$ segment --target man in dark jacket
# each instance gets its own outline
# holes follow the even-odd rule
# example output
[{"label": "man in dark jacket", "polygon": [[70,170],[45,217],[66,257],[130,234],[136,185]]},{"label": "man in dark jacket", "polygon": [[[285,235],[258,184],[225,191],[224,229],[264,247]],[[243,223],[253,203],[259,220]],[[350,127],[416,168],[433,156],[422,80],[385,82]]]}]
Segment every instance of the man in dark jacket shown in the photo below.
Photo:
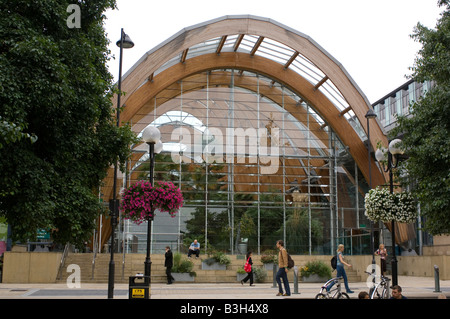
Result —
[{"label": "man in dark jacket", "polygon": [[167,284],[172,284],[172,281],[174,281],[174,279],[171,274],[171,270],[173,266],[173,255],[169,246],[167,246],[165,251],[165,262],[164,266],[166,267]]}]

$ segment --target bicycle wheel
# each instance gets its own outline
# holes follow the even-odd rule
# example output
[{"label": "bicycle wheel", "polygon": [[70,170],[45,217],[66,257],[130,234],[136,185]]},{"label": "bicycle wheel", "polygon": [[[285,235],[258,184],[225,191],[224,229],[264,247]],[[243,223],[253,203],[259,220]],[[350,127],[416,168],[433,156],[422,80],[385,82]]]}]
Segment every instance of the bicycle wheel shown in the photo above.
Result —
[{"label": "bicycle wheel", "polygon": [[337,297],[337,299],[350,299],[347,293],[339,293]]},{"label": "bicycle wheel", "polygon": [[322,293],[320,293],[316,295],[315,298],[316,299],[328,299],[326,295]]}]

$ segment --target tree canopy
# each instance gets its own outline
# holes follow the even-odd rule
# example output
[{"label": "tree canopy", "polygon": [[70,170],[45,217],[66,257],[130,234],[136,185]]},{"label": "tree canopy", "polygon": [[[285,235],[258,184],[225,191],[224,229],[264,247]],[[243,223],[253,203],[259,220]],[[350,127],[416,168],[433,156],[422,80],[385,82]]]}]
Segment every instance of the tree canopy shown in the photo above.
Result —
[{"label": "tree canopy", "polygon": [[78,245],[89,239],[97,216],[102,210],[98,197],[98,189],[109,167],[118,160],[122,167],[129,154],[129,144],[135,141],[135,136],[128,125],[117,127],[111,100],[114,89],[113,79],[105,64],[111,57],[107,48],[108,42],[103,26],[105,10],[115,8],[115,0],[78,1],[80,27],[69,27],[68,18],[71,13],[66,9],[74,1],[54,0],[0,0],[0,7],[0,213],[12,227],[13,240],[33,240],[39,228],[51,231],[54,240],[61,243],[70,242]]},{"label": "tree canopy", "polygon": [[393,136],[403,133],[402,142],[409,158],[405,165],[409,182],[414,184],[413,192],[420,201],[421,212],[425,219],[425,229],[433,235],[444,234],[450,234],[450,115],[450,5],[448,0],[440,0],[439,5],[445,8],[434,29],[430,29],[418,23],[414,30],[413,39],[422,44],[422,48],[419,52],[412,68],[412,76],[417,82],[434,81],[434,87],[423,97],[410,106],[410,115],[398,117],[398,126],[393,132]]}]

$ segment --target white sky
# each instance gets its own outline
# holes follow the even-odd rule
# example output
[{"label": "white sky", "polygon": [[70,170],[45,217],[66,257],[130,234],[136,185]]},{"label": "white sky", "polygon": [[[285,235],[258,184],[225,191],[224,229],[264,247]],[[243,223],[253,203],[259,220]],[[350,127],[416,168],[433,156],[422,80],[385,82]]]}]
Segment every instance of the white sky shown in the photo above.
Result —
[{"label": "white sky", "polygon": [[110,71],[117,81],[118,75],[119,50],[115,43],[120,37],[121,27],[129,35],[135,44],[135,48],[124,50],[123,74],[137,62],[145,53],[184,28],[227,15],[254,15],[274,20],[309,36],[339,61],[366,95],[369,101],[373,103],[406,82],[405,76],[411,73],[408,68],[413,66],[415,57],[420,45],[409,38],[418,22],[433,29],[442,10],[437,5],[437,0],[269,0],[232,0],[218,1],[194,0],[188,1],[174,0],[166,1],[144,0],[117,0],[118,10],[107,10],[105,29],[111,42],[110,49],[115,58],[109,64]]}]

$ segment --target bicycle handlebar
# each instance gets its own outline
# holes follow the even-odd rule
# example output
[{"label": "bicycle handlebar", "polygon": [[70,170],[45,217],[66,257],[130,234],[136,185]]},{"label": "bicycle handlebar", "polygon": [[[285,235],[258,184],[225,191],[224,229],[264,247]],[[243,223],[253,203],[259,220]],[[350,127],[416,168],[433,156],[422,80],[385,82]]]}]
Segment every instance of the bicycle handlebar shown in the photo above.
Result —
[{"label": "bicycle handlebar", "polygon": [[390,280],[389,278],[382,275],[376,275],[375,273],[371,273],[366,271],[363,271],[367,274],[374,277],[378,277],[385,281],[389,281]]}]

